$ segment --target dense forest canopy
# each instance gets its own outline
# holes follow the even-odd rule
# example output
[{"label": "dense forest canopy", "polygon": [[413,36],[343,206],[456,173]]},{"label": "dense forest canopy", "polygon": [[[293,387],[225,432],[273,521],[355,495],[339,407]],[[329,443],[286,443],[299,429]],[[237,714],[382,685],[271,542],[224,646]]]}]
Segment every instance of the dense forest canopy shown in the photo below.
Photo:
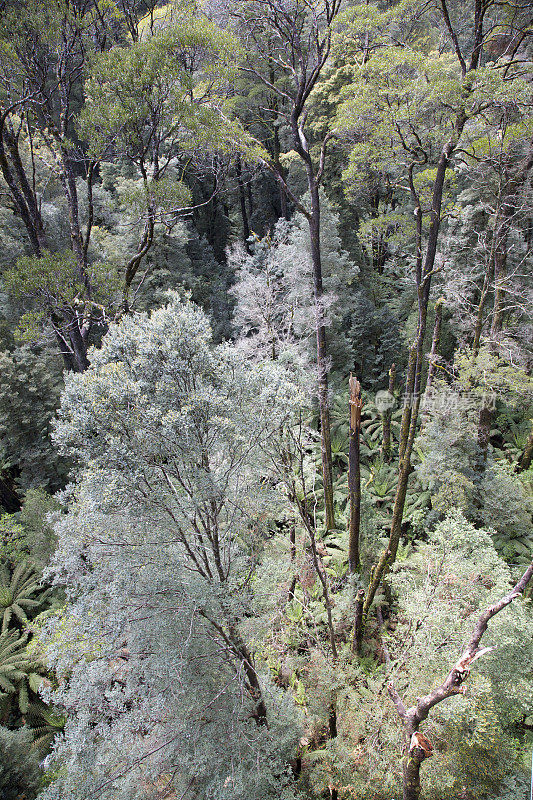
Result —
[{"label": "dense forest canopy", "polygon": [[529,796],[533,717],[533,349],[533,14],[528,0],[204,0],[0,0],[0,792],[6,800],[455,800],[526,800]]}]

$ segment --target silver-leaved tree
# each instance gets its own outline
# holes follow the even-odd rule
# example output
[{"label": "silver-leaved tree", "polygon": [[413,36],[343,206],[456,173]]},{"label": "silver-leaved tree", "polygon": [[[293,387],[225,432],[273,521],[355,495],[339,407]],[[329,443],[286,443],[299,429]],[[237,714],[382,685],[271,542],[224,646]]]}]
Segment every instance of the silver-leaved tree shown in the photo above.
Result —
[{"label": "silver-leaved tree", "polygon": [[290,419],[299,394],[275,365],[250,367],[231,348],[211,346],[208,319],[196,306],[173,296],[167,306],[151,314],[127,318],[111,327],[100,350],[91,352],[91,366],[85,373],[68,376],[56,430],[56,441],[78,461],[77,477],[68,500],[68,512],[57,524],[59,544],[53,569],[56,583],[68,587],[68,599],[61,612],[48,621],[41,637],[60,683],[52,699],[71,716],[51,758],[57,778],[43,793],[45,798],[147,798],[153,795],[177,797],[190,788],[194,796],[236,798],[292,797],[289,763],[299,729],[294,708],[256,667],[251,646],[243,636],[240,623],[249,605],[251,579],[265,540],[264,520],[277,501],[265,464],[267,452]]}]

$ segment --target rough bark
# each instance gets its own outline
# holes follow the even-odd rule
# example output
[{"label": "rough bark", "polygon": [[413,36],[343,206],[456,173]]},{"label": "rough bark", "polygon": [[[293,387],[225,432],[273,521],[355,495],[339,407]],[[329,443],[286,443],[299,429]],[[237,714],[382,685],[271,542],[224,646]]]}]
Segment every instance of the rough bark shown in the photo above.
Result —
[{"label": "rough bark", "polygon": [[405,761],[403,771],[403,800],[418,800],[420,796],[420,767],[424,759],[424,752],[419,749],[415,749],[412,754],[410,753],[405,756]]}]

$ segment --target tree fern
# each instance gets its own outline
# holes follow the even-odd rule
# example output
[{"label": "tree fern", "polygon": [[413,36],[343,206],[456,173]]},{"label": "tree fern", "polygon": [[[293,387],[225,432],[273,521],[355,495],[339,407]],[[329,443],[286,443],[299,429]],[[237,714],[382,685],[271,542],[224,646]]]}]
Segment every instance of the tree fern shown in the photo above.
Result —
[{"label": "tree fern", "polygon": [[15,631],[5,632],[0,635],[0,690],[3,696],[17,691],[17,685],[26,678],[27,674],[30,670],[32,663],[25,648],[26,648],[27,640],[25,636],[21,636]]},{"label": "tree fern", "polygon": [[39,583],[39,577],[33,566],[23,562],[15,567],[11,574],[5,565],[0,567],[0,614],[2,614],[2,633],[7,631],[14,617],[23,627],[28,625],[36,609],[43,609],[50,597],[50,590],[43,590]]},{"label": "tree fern", "polygon": [[29,706],[29,690],[36,688],[42,677],[38,672],[43,666],[27,650],[27,635],[22,635],[17,631],[3,631],[0,637],[0,706],[6,708],[17,696],[17,705],[21,713],[26,713]]},{"label": "tree fern", "polygon": [[33,746],[38,750],[41,755],[45,755],[49,750],[55,736],[63,730],[66,722],[66,716],[50,706],[41,701],[29,703],[26,719],[31,728],[34,738]]}]

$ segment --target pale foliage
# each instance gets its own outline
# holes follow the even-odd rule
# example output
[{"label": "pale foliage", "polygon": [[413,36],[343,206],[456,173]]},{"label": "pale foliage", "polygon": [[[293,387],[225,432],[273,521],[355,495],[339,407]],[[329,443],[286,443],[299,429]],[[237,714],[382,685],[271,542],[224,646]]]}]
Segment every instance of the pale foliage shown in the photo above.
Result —
[{"label": "pale foliage", "polygon": [[270,444],[290,415],[298,394],[279,369],[260,365],[252,369],[228,347],[212,348],[207,318],[197,307],[174,297],[164,309],[126,319],[109,330],[101,350],[91,353],[92,368],[67,380],[55,437],[79,462],[78,480],[70,495],[69,512],[57,526],[59,545],[54,564],[55,582],[68,588],[69,603],[45,625],[41,639],[61,682],[52,699],[71,715],[52,759],[58,778],[42,797],[79,799],[92,792],[103,798],[149,798],[168,785],[182,791],[190,785],[196,797],[255,798],[289,796],[287,766],[297,731],[292,707],[266,679],[260,679],[270,725],[255,724],[239,626],[249,598],[248,582],[262,548],[262,518],[277,502],[264,467]]}]

